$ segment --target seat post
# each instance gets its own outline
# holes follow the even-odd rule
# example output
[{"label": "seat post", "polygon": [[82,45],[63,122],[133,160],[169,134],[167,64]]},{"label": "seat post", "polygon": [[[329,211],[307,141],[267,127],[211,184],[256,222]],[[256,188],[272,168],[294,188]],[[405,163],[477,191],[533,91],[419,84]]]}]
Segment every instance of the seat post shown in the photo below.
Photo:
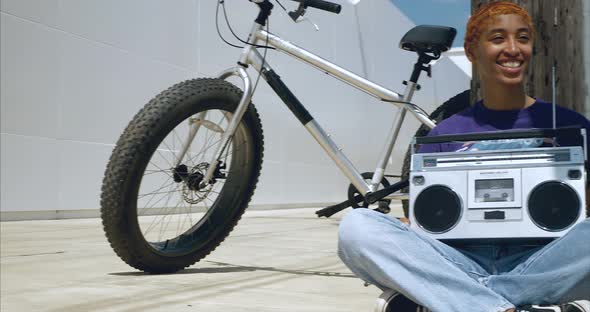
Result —
[{"label": "seat post", "polygon": [[426,71],[429,78],[430,76],[431,78],[431,65],[425,65],[429,63],[433,60],[440,58],[440,54],[430,55],[429,55],[425,53],[418,52],[419,56],[418,61],[414,64],[414,68],[411,76],[410,81],[417,84],[421,71]]}]

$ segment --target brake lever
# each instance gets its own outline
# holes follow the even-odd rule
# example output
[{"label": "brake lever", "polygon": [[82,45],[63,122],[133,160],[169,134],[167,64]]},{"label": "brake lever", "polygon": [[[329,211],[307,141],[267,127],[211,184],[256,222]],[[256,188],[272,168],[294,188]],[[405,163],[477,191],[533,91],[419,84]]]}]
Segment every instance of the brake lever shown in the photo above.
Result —
[{"label": "brake lever", "polygon": [[305,15],[307,6],[302,2],[301,2],[298,8],[294,11],[288,12],[288,14],[296,24],[305,21],[307,21],[311,23],[314,27],[316,31],[319,31],[319,28],[317,24],[316,24],[310,19],[306,17],[302,17]]},{"label": "brake lever", "polygon": [[292,19],[293,21],[297,23],[299,18],[303,16],[306,12],[306,10],[307,6],[303,3],[305,2],[301,2],[298,7],[295,11],[288,12],[288,14]]}]

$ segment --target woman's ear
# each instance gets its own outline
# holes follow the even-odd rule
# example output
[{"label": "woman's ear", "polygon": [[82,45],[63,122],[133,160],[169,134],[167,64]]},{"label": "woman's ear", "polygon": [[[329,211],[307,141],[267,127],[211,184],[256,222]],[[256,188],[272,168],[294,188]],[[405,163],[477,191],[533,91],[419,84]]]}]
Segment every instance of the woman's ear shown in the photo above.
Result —
[{"label": "woman's ear", "polygon": [[469,49],[465,44],[464,47],[465,54],[470,62],[473,63],[474,63],[475,58],[474,57],[473,53],[472,53],[471,49]]}]

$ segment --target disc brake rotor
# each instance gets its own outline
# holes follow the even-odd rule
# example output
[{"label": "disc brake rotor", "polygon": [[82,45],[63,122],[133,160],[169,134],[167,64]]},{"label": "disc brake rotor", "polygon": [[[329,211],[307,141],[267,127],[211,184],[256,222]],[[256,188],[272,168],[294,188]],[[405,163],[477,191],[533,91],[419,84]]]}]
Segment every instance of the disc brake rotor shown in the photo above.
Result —
[{"label": "disc brake rotor", "polygon": [[204,200],[209,194],[213,188],[213,184],[208,184],[203,188],[198,187],[209,166],[209,163],[201,163],[196,166],[192,168],[190,173],[188,176],[188,180],[183,183],[182,189],[183,197],[186,202],[190,204],[196,204]]}]

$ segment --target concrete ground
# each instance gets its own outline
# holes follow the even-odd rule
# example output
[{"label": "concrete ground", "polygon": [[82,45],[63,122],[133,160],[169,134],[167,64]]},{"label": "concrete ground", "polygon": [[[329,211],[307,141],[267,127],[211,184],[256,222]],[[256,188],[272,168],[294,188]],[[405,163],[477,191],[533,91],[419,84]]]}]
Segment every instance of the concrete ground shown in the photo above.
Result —
[{"label": "concrete ground", "polygon": [[344,211],[328,219],[315,217],[315,208],[247,212],[227,240],[210,255],[193,266],[174,274],[158,275],[145,274],[130,267],[115,255],[105,238],[100,219],[89,219],[0,222],[1,235],[0,264],[0,285],[1,311],[236,311],[371,311],[380,292],[375,286],[365,287],[341,262],[336,254],[337,228]]}]

